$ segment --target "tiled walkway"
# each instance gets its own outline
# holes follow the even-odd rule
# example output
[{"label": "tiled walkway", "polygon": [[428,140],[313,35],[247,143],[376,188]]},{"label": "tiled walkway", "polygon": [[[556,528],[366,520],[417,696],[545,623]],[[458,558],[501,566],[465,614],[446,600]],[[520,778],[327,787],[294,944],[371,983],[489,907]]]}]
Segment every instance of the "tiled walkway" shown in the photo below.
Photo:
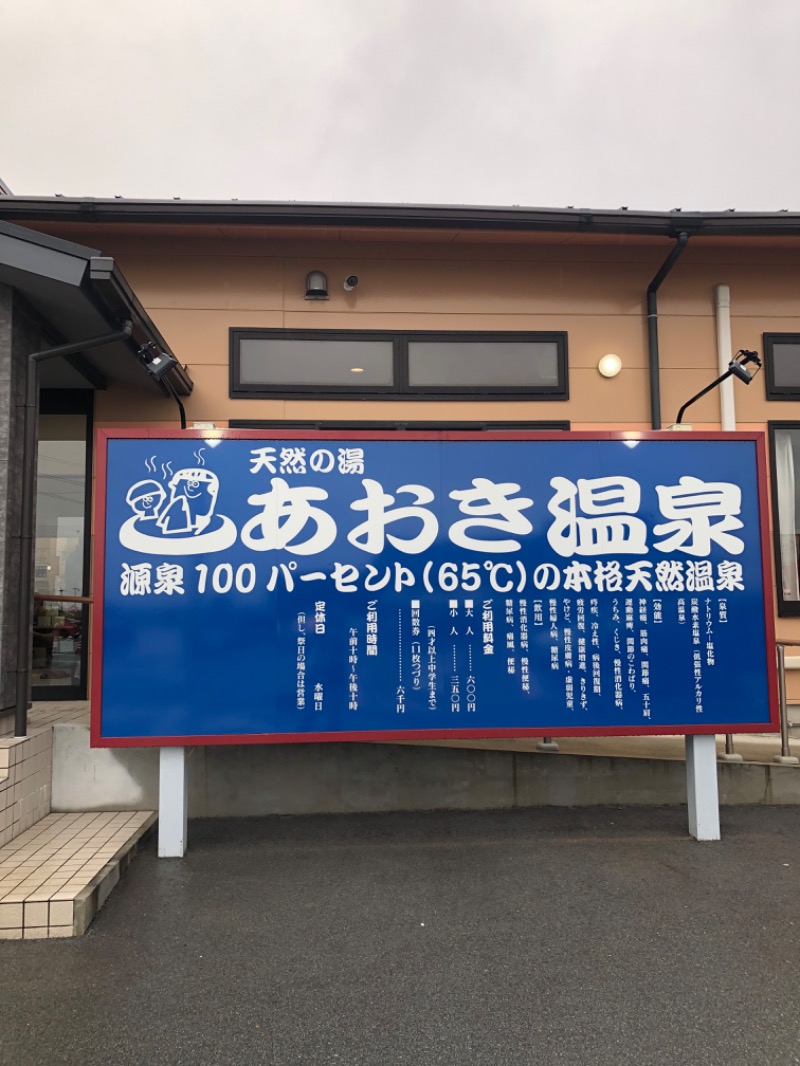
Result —
[{"label": "tiled walkway", "polygon": [[156,821],[156,815],[150,811],[50,814],[0,849],[0,939],[42,939],[50,937],[66,937],[82,934],[113,887],[133,854],[139,841]]},{"label": "tiled walkway", "polygon": [[[32,735],[54,724],[89,724],[90,705],[88,700],[77,701],[47,701],[33,703],[28,713],[28,734]],[[13,736],[14,726],[13,716],[7,716],[0,723],[0,738]]]}]

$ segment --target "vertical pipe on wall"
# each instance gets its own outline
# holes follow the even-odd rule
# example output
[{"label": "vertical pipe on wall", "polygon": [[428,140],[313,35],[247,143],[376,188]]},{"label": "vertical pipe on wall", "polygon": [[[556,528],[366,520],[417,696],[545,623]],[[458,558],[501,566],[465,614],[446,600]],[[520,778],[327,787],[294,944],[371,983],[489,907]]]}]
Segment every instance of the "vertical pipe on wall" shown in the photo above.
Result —
[{"label": "vertical pipe on wall", "polygon": [[[715,316],[718,365],[720,376],[727,371],[732,358],[730,303],[730,286],[720,284],[715,287]],[[720,407],[720,422],[722,431],[734,431],[736,427],[735,400],[733,378],[729,377],[719,385]],[[734,740],[732,734],[725,734],[725,751],[719,758],[724,762],[742,762],[744,757],[734,752]]]},{"label": "vertical pipe on wall", "polygon": [[[726,285],[716,285],[715,292],[716,332],[719,374],[723,374],[728,368],[732,358],[730,302],[730,288]],[[734,431],[736,427],[735,400],[733,378],[728,378],[719,386],[721,430],[726,431]]]},{"label": "vertical pipe on wall", "polygon": [[27,737],[27,714],[30,690],[33,620],[34,578],[35,507],[37,483],[38,445],[39,363],[61,357],[82,353],[89,349],[128,339],[132,335],[133,324],[127,320],[119,331],[29,354],[27,358],[22,471],[17,623],[18,629],[16,672],[15,737]]},{"label": "vertical pipe on wall", "polygon": [[688,243],[689,235],[685,232],[680,232],[677,237],[675,245],[650,283],[646,292],[650,390],[651,428],[658,430],[662,429],[661,414],[660,379],[658,333],[657,291]]}]

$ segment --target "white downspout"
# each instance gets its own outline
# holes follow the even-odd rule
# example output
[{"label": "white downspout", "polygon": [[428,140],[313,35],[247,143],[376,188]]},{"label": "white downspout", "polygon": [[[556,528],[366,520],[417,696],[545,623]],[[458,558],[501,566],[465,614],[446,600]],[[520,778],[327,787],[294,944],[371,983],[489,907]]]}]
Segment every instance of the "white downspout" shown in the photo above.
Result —
[{"label": "white downspout", "polygon": [[[720,375],[727,371],[732,357],[731,327],[730,318],[730,288],[726,285],[718,285],[715,289],[716,330],[718,365]],[[736,427],[735,402],[733,384],[733,378],[730,377],[719,386],[721,430],[726,431],[734,431]],[[724,762],[742,762],[744,757],[734,751],[733,734],[725,734],[725,751],[719,758]]]},{"label": "white downspout", "polygon": [[[719,375],[727,371],[732,357],[730,306],[730,288],[726,285],[719,285],[715,287],[716,332]],[[734,431],[736,427],[735,403],[733,378],[730,377],[719,386],[721,430],[726,431]]]}]

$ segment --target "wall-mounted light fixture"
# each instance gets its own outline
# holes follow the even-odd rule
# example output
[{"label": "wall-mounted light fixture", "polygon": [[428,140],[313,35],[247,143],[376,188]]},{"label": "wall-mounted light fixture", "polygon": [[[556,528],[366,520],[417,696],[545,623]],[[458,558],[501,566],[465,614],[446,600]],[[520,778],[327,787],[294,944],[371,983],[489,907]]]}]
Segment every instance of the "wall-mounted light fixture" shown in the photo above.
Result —
[{"label": "wall-mounted light fixture", "polygon": [[172,354],[161,349],[154,340],[139,349],[138,356],[145,368],[152,377],[159,381],[172,369],[178,365],[178,361]]},{"label": "wall-mounted light fixture", "polygon": [[172,353],[164,350],[154,341],[150,341],[138,350],[138,357],[149,374],[162,385],[166,393],[174,399],[179,409],[181,429],[187,429],[185,408],[177,392],[167,376],[171,370],[180,366],[179,361]]},{"label": "wall-mounted light fixture", "polygon": [[328,293],[328,284],[326,275],[320,271],[313,271],[307,274],[305,300],[326,300],[329,298]]},{"label": "wall-mounted light fixture", "polygon": [[[680,428],[686,409],[719,385],[729,377],[734,376],[744,383],[749,385],[758,372],[762,367],[762,361],[756,351],[744,350],[739,350],[730,362],[726,371],[690,399],[680,408],[676,421],[676,425]],[[746,368],[749,363],[754,364],[755,369],[751,371]]]},{"label": "wall-mounted light fixture", "polygon": [[597,367],[600,374],[606,378],[612,378],[618,375],[622,368],[622,360],[617,354],[609,353],[602,356],[599,361]]}]

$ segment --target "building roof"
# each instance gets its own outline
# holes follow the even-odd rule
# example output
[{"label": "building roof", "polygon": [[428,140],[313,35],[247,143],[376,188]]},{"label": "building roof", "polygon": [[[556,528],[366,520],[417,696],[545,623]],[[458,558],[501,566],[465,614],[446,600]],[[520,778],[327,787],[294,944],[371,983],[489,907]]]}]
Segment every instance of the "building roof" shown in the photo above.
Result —
[{"label": "building roof", "polygon": [[[119,380],[145,389],[157,387],[137,355],[143,346],[152,342],[167,353],[169,347],[112,259],[93,249],[0,221],[0,283],[12,287],[42,320],[53,345],[74,343],[118,331],[126,320],[132,323],[131,337],[78,356],[65,358],[42,365],[42,385],[55,387],[104,387],[107,380]],[[176,367],[169,382],[183,396],[191,391],[191,379],[183,368]]]},{"label": "building roof", "polygon": [[740,212],[732,209],[714,212],[682,211],[645,211],[618,209],[502,207],[498,206],[330,203],[227,200],[218,201],[72,197],[35,197],[7,195],[0,197],[0,218],[14,222],[127,223],[157,223],[316,226],[519,231],[584,232],[670,236],[685,232],[693,236],[800,236],[800,212]]}]

